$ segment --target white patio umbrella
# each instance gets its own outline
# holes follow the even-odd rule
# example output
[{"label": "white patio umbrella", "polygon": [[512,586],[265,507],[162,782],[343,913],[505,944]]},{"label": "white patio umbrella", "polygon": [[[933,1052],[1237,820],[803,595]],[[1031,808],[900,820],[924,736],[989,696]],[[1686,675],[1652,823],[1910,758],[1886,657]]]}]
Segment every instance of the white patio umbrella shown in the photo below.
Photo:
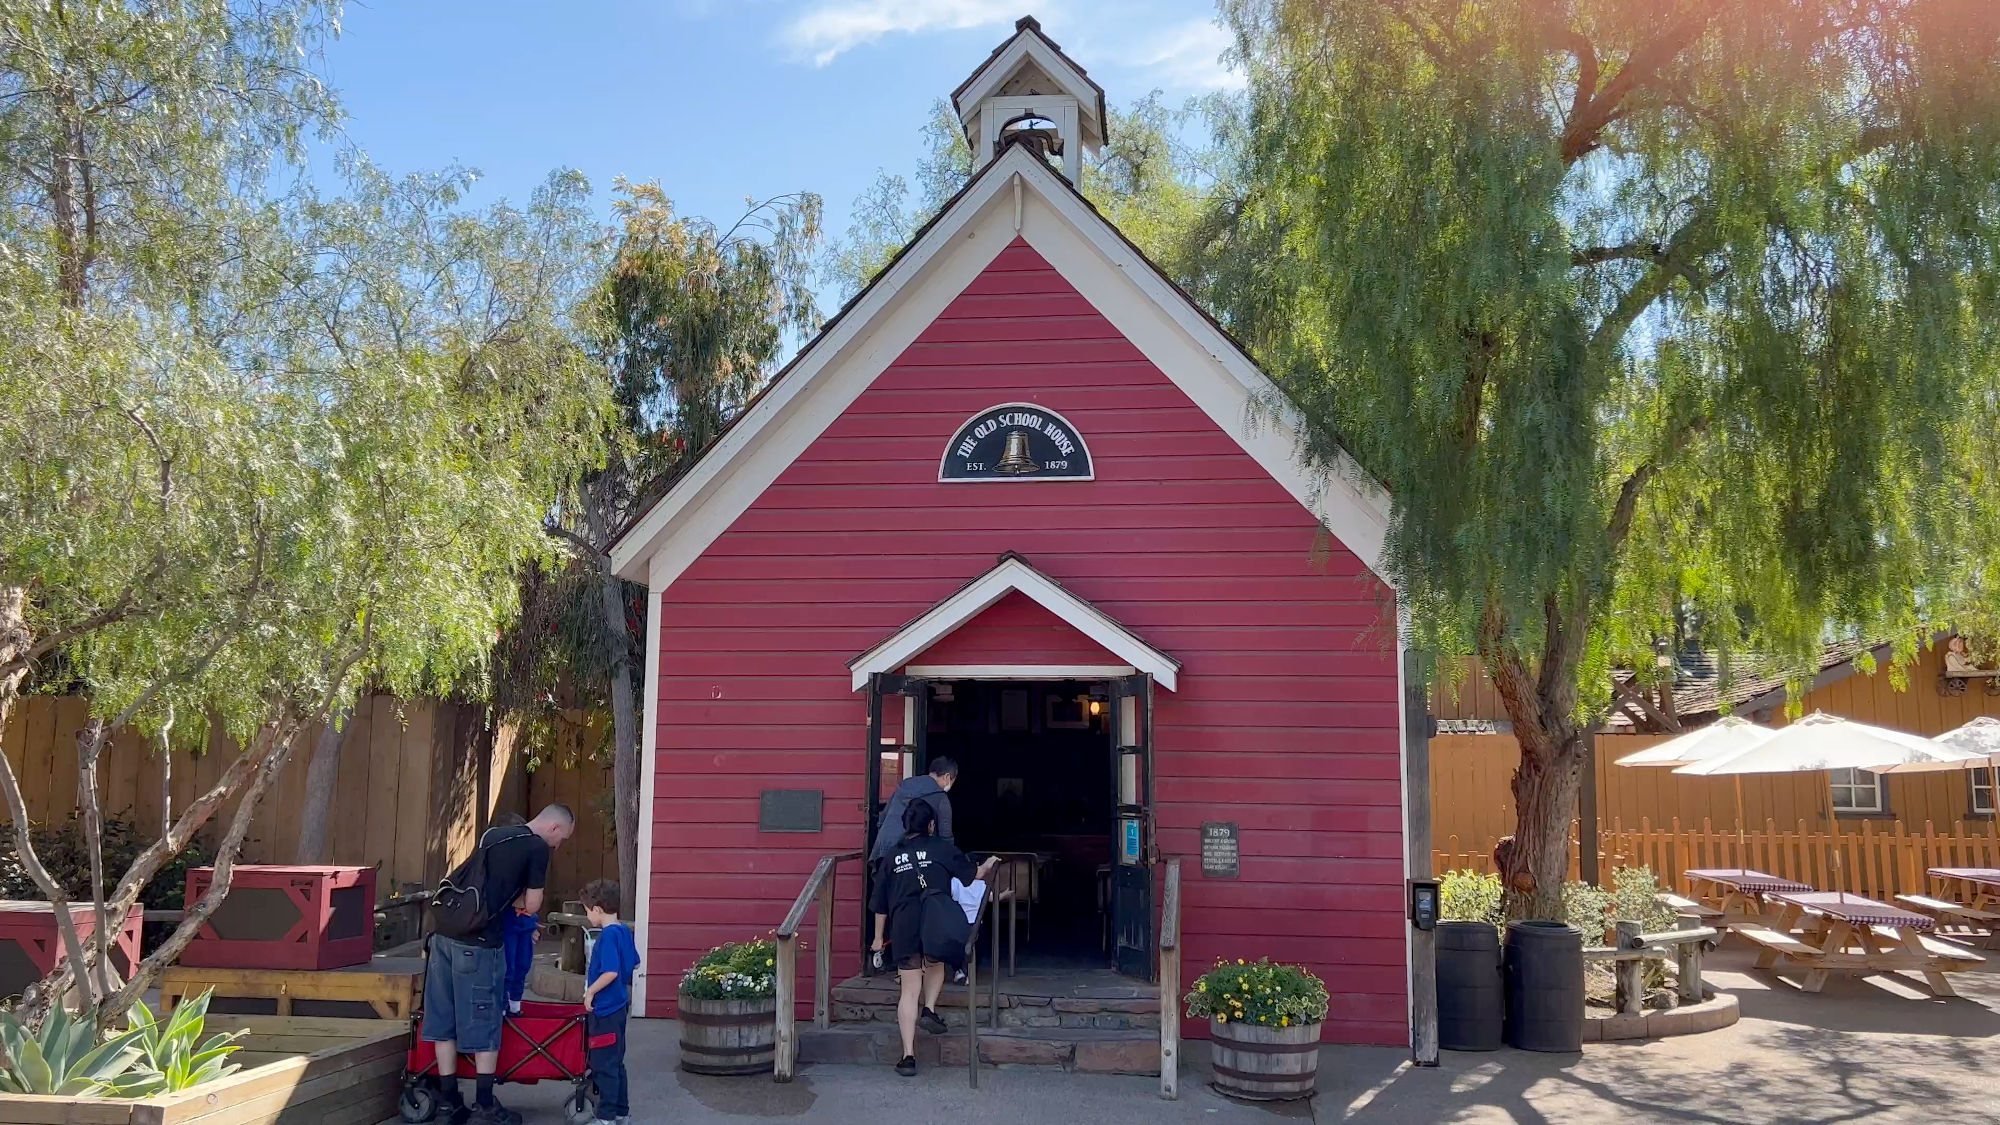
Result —
[{"label": "white patio umbrella", "polygon": [[[1897,730],[1865,724],[1820,712],[1816,712],[1733,754],[1709,758],[1676,768],[1674,773],[1693,776],[1736,776],[1740,855],[1742,847],[1741,775],[1828,771],[1836,769],[1857,769],[1879,774],[1972,768],[1985,762],[1983,755]],[[1828,823],[1836,840],[1839,833],[1829,794]],[[1839,868],[1839,852],[1834,850],[1834,867]]]},{"label": "white patio umbrella", "polygon": [[[2000,802],[2000,718],[1980,716],[1961,726],[1936,737],[1933,741],[1950,748],[1985,756],[1996,802]],[[2000,815],[1996,815],[1990,823],[1995,836],[2000,838]]]},{"label": "white patio umbrella", "polygon": [[1762,742],[1776,732],[1771,729],[1730,714],[1695,730],[1617,759],[1615,764],[1622,766],[1679,766],[1733,754]]}]

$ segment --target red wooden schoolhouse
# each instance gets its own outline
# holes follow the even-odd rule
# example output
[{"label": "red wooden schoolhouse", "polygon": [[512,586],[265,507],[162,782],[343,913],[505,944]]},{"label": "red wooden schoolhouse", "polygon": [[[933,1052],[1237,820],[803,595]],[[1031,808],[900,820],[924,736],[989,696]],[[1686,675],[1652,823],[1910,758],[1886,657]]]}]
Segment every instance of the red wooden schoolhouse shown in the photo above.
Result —
[{"label": "red wooden schoolhouse", "polygon": [[[1407,1044],[1411,1029],[1405,882],[1407,863],[1400,649],[1395,595],[1378,573],[1387,499],[1358,472],[1316,473],[1299,461],[1288,404],[1257,364],[1077,191],[1083,154],[1104,142],[1104,93],[1028,19],[953,95],[979,166],[966,186],[615,545],[619,573],[649,586],[654,609],[647,645],[639,918],[647,965],[638,1000],[646,1016],[674,1016],[678,973],[710,946],[771,931],[822,856],[863,848],[890,788],[939,754],[958,760],[954,836],[967,851],[1029,854],[1037,874],[1022,957],[1047,969],[1153,977],[1162,862],[1182,859],[1181,943],[1190,978],[1220,957],[1268,957],[1309,965],[1333,993],[1327,1042]],[[840,882],[834,975],[858,973],[864,944],[860,878]]]}]

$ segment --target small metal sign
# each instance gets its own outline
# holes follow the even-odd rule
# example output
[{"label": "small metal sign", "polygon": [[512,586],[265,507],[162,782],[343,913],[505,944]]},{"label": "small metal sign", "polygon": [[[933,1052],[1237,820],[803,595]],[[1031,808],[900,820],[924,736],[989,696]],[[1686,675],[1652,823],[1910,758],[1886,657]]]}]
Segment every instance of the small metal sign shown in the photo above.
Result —
[{"label": "small metal sign", "polygon": [[1239,876],[1239,854],[1238,824],[1231,822],[1205,822],[1202,827],[1202,870],[1205,877],[1234,879]]},{"label": "small metal sign", "polygon": [[797,790],[763,790],[760,794],[759,817],[759,832],[817,833],[822,830],[823,791],[818,789],[801,789]]},{"label": "small metal sign", "polygon": [[1061,414],[1032,403],[1008,403],[987,409],[967,420],[953,435],[941,460],[939,480],[946,482],[1027,480],[1094,480],[1091,456],[1083,438]]}]

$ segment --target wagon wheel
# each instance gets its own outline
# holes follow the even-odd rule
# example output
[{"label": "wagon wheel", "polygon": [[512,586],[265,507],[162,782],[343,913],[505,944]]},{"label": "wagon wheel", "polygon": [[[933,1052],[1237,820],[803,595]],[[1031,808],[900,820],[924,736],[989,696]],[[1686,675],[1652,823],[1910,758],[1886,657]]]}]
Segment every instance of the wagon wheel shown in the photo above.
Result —
[{"label": "wagon wheel", "polygon": [[405,1083],[398,1100],[398,1112],[401,1120],[412,1124],[428,1122],[435,1118],[438,1102],[437,1092],[427,1080],[417,1080]]},{"label": "wagon wheel", "polygon": [[586,1079],[577,1081],[571,1096],[564,1103],[565,1120],[571,1125],[578,1125],[595,1119],[598,1096],[593,1083]]}]

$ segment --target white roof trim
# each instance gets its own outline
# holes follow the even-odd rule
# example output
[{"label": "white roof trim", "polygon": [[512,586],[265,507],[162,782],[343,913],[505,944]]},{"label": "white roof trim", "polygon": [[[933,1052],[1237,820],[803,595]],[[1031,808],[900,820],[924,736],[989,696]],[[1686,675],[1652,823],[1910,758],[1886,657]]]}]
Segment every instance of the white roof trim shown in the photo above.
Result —
[{"label": "white roof trim", "polygon": [[940,602],[869,651],[851,661],[853,690],[866,687],[872,674],[895,671],[1013,591],[1022,593],[1136,669],[1149,674],[1167,690],[1176,690],[1179,662],[1148,644],[1088,602],[1076,596],[1016,556],[1009,556],[976,580]]},{"label": "white roof trim", "polygon": [[[613,565],[622,576],[663,590],[735,521],[1015,237],[1022,236],[1156,366],[1375,574],[1382,577],[1381,553],[1389,522],[1387,495],[1349,459],[1331,475],[1308,469],[1299,456],[1296,411],[1257,366],[1073,191],[1059,173],[1017,145],[980,172],[965,192],[824,335],[817,339],[722,438],[612,549]],[[1008,187],[1023,184],[1018,201]]]},{"label": "white roof trim", "polygon": [[911,677],[938,679],[1013,680],[1039,681],[1054,680],[1081,680],[1102,679],[1134,675],[1139,670],[1130,665],[912,665],[905,666],[904,673]]}]

